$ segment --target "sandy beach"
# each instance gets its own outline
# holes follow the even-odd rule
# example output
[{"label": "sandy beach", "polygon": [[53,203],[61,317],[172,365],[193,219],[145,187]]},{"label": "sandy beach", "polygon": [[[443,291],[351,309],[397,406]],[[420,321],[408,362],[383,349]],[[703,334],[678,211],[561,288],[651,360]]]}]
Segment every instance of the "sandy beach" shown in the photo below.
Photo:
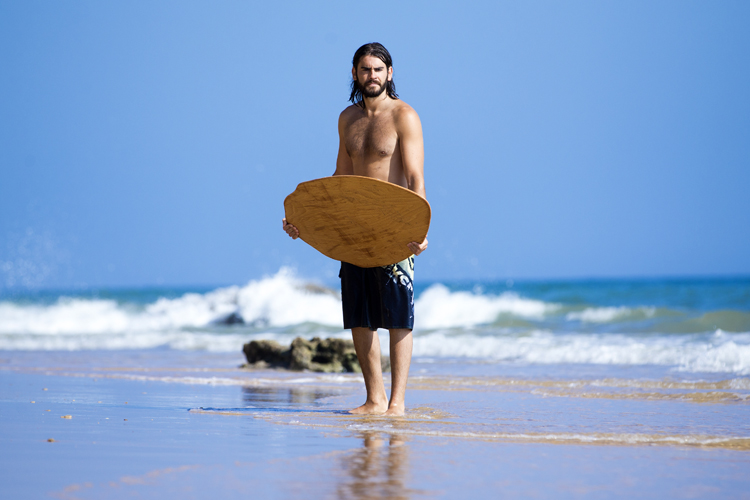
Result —
[{"label": "sandy beach", "polygon": [[746,378],[704,380],[646,379],[636,370],[606,371],[607,378],[599,378],[595,368],[573,368],[550,379],[535,369],[448,360],[418,360],[413,364],[406,418],[356,417],[343,413],[362,402],[364,389],[358,375],[239,370],[240,355],[158,351],[2,352],[0,368],[0,431],[4,490],[9,498],[99,499],[104,498],[300,498],[581,498],[641,497],[650,498],[746,498],[750,493],[750,421],[747,417],[750,388]]}]

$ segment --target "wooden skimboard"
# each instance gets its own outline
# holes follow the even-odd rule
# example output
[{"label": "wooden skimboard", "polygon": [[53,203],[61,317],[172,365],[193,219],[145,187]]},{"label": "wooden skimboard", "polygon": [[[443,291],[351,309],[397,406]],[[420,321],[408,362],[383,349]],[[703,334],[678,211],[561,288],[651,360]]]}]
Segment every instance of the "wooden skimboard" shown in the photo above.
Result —
[{"label": "wooden skimboard", "polygon": [[430,204],[423,198],[410,190],[391,183],[366,177],[348,175],[327,177],[301,183],[292,194],[286,197],[284,204],[287,222],[298,228],[301,239],[330,258],[366,268],[394,264],[413,254],[406,244],[412,242],[422,242],[427,235],[431,216]]}]

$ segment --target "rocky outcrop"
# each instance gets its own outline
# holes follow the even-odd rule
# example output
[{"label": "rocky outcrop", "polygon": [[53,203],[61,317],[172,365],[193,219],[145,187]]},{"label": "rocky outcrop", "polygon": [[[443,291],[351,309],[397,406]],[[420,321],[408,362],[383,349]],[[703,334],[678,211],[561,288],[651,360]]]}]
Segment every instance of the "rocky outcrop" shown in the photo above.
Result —
[{"label": "rocky outcrop", "polygon": [[[282,368],[298,371],[306,370],[317,372],[337,373],[342,372],[361,372],[352,341],[332,338],[326,339],[314,338],[309,340],[298,337],[287,348],[277,342],[269,340],[252,341],[244,345],[243,350],[248,363],[244,366],[250,368]],[[389,360],[387,356],[382,356],[383,371],[389,371]]]},{"label": "rocky outcrop", "polygon": [[233,312],[228,314],[221,316],[211,321],[211,324],[216,325],[232,326],[233,325],[244,325],[245,323],[244,319],[239,312]]}]

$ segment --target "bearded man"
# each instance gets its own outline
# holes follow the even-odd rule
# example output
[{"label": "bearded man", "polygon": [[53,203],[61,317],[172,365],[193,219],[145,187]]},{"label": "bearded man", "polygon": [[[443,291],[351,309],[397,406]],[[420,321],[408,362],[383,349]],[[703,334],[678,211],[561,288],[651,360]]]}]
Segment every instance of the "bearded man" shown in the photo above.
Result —
[{"label": "bearded man", "polygon": [[[405,392],[413,345],[412,332],[414,320],[413,284],[414,258],[427,248],[428,243],[426,238],[423,242],[405,242],[414,255],[401,262],[374,268],[361,268],[342,261],[340,272],[344,321],[344,329],[351,329],[357,356],[363,373],[367,394],[366,402],[349,412],[355,414],[381,414],[399,416],[405,412]],[[369,43],[356,50],[353,59],[350,104],[340,115],[338,125],[340,143],[334,175],[354,175],[370,177],[402,186],[426,199],[423,167],[424,152],[421,122],[413,108],[398,98],[393,80],[392,58],[386,48],[378,43]],[[388,329],[390,338],[391,394],[387,399],[381,369],[378,328]],[[294,239],[299,237],[299,230],[284,219],[283,228]]]}]

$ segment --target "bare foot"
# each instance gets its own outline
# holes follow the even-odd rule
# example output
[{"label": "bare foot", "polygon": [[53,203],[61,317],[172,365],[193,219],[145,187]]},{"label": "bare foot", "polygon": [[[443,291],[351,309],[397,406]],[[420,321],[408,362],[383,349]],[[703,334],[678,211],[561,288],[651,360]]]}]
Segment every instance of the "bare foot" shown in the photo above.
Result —
[{"label": "bare foot", "polygon": [[366,403],[357,408],[347,411],[351,414],[362,415],[371,415],[375,414],[379,415],[385,413],[388,408],[387,403],[378,403],[366,402]]},{"label": "bare foot", "polygon": [[396,405],[392,404],[384,414],[386,416],[403,416],[405,411],[405,409],[403,405]]}]

